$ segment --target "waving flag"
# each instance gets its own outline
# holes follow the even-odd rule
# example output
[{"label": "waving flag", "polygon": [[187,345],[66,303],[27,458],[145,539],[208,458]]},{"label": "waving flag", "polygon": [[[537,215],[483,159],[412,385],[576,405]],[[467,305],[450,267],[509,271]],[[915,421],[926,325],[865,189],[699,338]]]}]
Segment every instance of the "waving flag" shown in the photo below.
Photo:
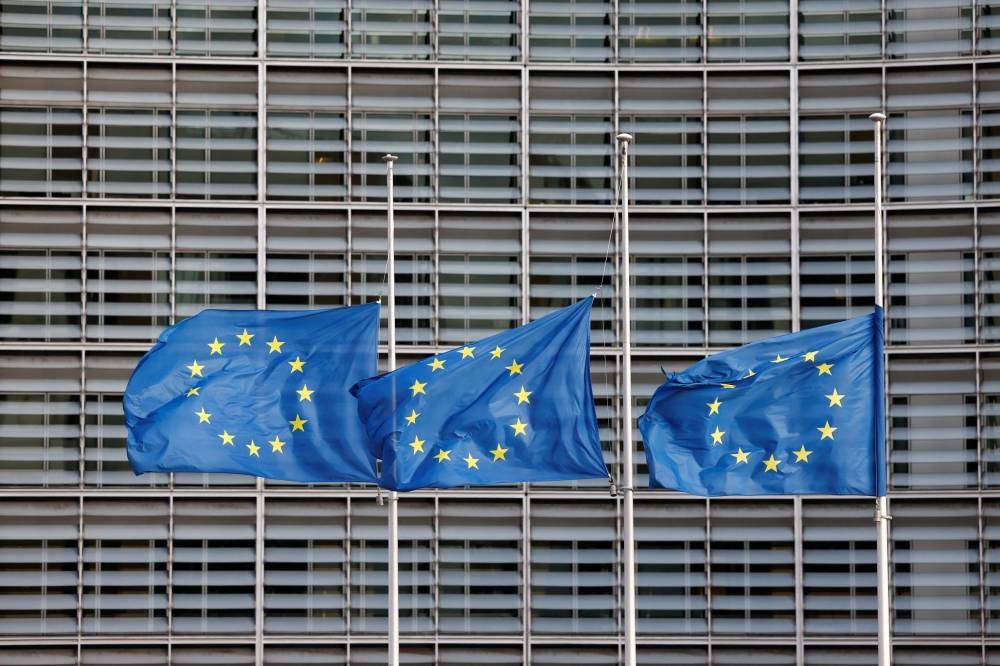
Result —
[{"label": "waving flag", "polygon": [[697,495],[827,494],[881,496],[885,494],[883,351],[882,309],[878,307],[871,315],[765,340],[714,355],[669,378],[656,391],[639,421],[650,471],[650,486],[676,489]]},{"label": "waving flag", "polygon": [[376,456],[382,460],[379,484],[392,490],[607,477],[600,444],[589,371],[589,319],[592,297],[529,324],[429,358],[386,375],[362,381],[351,390],[358,396],[358,409]]},{"label": "waving flag", "polygon": [[379,306],[375,303],[343,309],[296,312],[207,310],[164,331],[155,346],[140,360],[127,385],[124,399],[130,464],[136,473],[158,471],[225,472],[304,482],[375,482],[375,461],[368,449],[349,387],[376,371]]}]

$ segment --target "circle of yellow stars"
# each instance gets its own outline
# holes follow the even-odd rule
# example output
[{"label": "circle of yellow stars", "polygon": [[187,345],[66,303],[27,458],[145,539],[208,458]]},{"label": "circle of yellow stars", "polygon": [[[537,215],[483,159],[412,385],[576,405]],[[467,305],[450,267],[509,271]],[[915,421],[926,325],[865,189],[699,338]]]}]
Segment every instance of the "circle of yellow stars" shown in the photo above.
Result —
[{"label": "circle of yellow stars", "polygon": [[[275,434],[271,440],[263,439],[270,448],[270,453],[278,455],[285,453],[284,448],[289,442],[288,435],[284,441],[279,434]],[[241,332],[233,334],[237,341],[236,345],[237,349],[244,347],[254,348],[253,340],[257,335],[243,328]],[[205,379],[206,365],[194,359],[191,364],[185,366],[189,372],[189,379]],[[212,341],[207,343],[209,350],[209,359],[215,356],[224,356],[224,349],[228,343],[215,336]],[[286,361],[289,367],[289,375],[305,374],[306,361],[296,354],[294,360]],[[296,413],[294,419],[288,421],[290,432],[305,432],[309,420]],[[303,380],[300,388],[296,390],[300,403],[307,402],[312,403],[312,397],[316,390],[310,388],[307,382]],[[274,335],[271,340],[265,342],[268,349],[268,355],[285,353],[283,347],[286,343]],[[237,435],[224,429],[216,435],[221,441],[221,445],[236,448]],[[247,457],[259,459],[262,446],[252,438],[244,446]],[[203,405],[193,414],[198,418],[198,424],[212,425],[213,414],[206,411]],[[201,390],[204,386],[194,385],[186,391],[185,398],[202,397]]]},{"label": "circle of yellow stars", "polygon": [[[778,473],[781,464],[809,464],[809,457],[815,451],[806,449],[805,444],[801,444],[799,450],[793,450],[794,460],[786,461],[775,458],[772,451],[767,458],[760,461],[764,468],[764,473],[773,472]],[[832,370],[835,364],[826,362],[817,362],[818,351],[808,351],[800,355],[802,362],[811,363],[819,376],[828,376],[833,379]],[[835,441],[835,434],[838,429],[827,420],[815,429],[819,432],[819,441],[828,440]],[[843,400],[848,396],[840,393],[835,385],[830,393],[825,395],[829,408],[844,407]],[[716,395],[712,401],[705,404],[708,409],[706,417],[721,416],[724,402]],[[739,446],[735,453],[728,454],[734,459],[733,465],[745,464],[749,465],[753,451],[745,451]],[[708,433],[713,447],[724,445],[726,432],[716,424],[714,430]],[[793,357],[784,357],[780,353],[768,362],[772,364],[780,364],[789,361]],[[742,379],[750,379],[758,374],[752,367]],[[724,390],[736,388],[734,383],[720,383],[720,388]]]},{"label": "circle of yellow stars", "polygon": [[[410,392],[410,398],[428,395],[427,391],[430,384],[434,381],[435,373],[446,372],[449,368],[458,367],[465,361],[471,361],[476,359],[477,350],[475,346],[467,345],[431,358],[423,363],[431,371],[425,382],[417,378],[407,388]],[[453,449],[438,447],[431,457],[439,464],[450,462],[464,463],[466,469],[480,469],[481,458],[477,458],[472,450],[467,451],[465,457],[452,458],[453,454],[462,456]],[[434,448],[427,449],[427,440],[415,434],[411,438],[408,433],[404,438],[412,456],[429,453]],[[507,424],[513,437],[528,440],[530,423],[517,416],[513,423]],[[518,390],[512,393],[517,406],[530,405],[533,392],[527,389],[523,383],[517,382]],[[503,367],[508,378],[523,374],[525,364],[511,357],[510,364]],[[505,461],[510,448],[498,442],[495,448],[487,452],[493,457],[488,462]],[[422,413],[412,406],[408,415],[404,414],[405,428],[417,425]],[[488,354],[487,361],[504,360],[503,355],[509,350],[497,344]],[[451,353],[457,353],[459,357],[450,359],[441,357]],[[487,352],[480,355],[487,356]]]}]

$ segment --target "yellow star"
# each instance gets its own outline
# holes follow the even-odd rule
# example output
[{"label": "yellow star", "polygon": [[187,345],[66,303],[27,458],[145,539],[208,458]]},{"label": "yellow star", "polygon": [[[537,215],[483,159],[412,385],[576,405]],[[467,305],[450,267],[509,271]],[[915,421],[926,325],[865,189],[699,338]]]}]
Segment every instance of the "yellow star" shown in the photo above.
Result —
[{"label": "yellow star", "polygon": [[831,370],[834,364],[823,363],[816,366],[818,370],[818,375],[826,374],[832,376]]},{"label": "yellow star", "polygon": [[199,412],[194,412],[199,418],[199,423],[210,423],[210,418],[211,414],[206,412],[202,406]]},{"label": "yellow star", "polygon": [[435,358],[432,362],[428,364],[431,368],[433,372],[444,369],[445,361]]},{"label": "yellow star", "polygon": [[409,425],[414,425],[417,419],[421,414],[414,409],[409,416],[405,417],[405,418]]},{"label": "yellow star", "polygon": [[283,453],[282,447],[287,443],[281,440],[280,440],[278,436],[276,435],[274,440],[268,442],[272,447],[272,453]]},{"label": "yellow star", "polygon": [[744,451],[740,448],[738,448],[737,452],[733,454],[729,454],[736,459],[736,463],[738,464],[740,463],[747,464],[748,462],[749,453]]},{"label": "yellow star", "polygon": [[797,451],[792,451],[796,457],[795,462],[804,462],[808,463],[808,457],[812,452],[805,449],[804,445]]},{"label": "yellow star", "polygon": [[804,360],[808,362],[815,362],[816,356],[818,352],[816,351],[811,351],[804,354],[803,355]]},{"label": "yellow star", "polygon": [[719,385],[725,389],[731,389],[735,388],[735,385],[727,383],[723,383]]},{"label": "yellow star", "polygon": [[281,348],[284,343],[283,341],[279,341],[275,335],[271,341],[266,343],[269,347],[269,354],[276,352],[282,352]]},{"label": "yellow star", "polygon": [[422,394],[426,395],[424,389],[428,383],[422,383],[418,381],[420,380],[415,380],[413,385],[409,387],[412,392],[412,396],[416,396],[418,394]]},{"label": "yellow star", "polygon": [[248,445],[246,445],[249,450],[249,456],[255,456],[259,458],[259,446],[255,444],[256,443],[252,440]]},{"label": "yellow star", "polygon": [[471,357],[474,358],[474,347],[466,346],[460,350],[462,360],[463,359]]},{"label": "yellow star", "polygon": [[198,377],[203,377],[202,371],[205,366],[201,365],[195,359],[191,365],[185,366],[189,369],[191,373],[191,377],[200,376]]},{"label": "yellow star", "polygon": [[499,346],[496,346],[494,350],[492,350],[491,355],[491,359],[498,359],[505,350]]},{"label": "yellow star", "polygon": [[519,417],[518,417],[515,423],[510,425],[514,431],[514,436],[519,436],[517,435],[526,436],[526,428],[528,424],[521,421]]},{"label": "yellow star", "polygon": [[751,368],[752,369],[749,369],[747,374],[743,377],[743,379],[747,379],[752,377],[756,375],[755,371]]},{"label": "yellow star", "polygon": [[725,431],[721,431],[717,425],[714,432],[709,434],[713,440],[713,445],[722,444],[722,440],[725,433]]},{"label": "yellow star", "polygon": [[302,373],[304,366],[306,362],[301,360],[298,355],[294,361],[289,361],[288,363],[291,367],[290,373],[298,372]]},{"label": "yellow star", "polygon": [[423,453],[423,446],[426,440],[421,440],[420,438],[415,436],[414,440],[408,444],[413,450],[414,454],[418,453]]},{"label": "yellow star", "polygon": [[446,460],[450,460],[450,450],[439,449],[439,451],[434,457],[440,463]]},{"label": "yellow star", "polygon": [[226,344],[220,342],[216,336],[213,342],[208,344],[211,350],[210,355],[218,354],[221,355],[222,353],[222,347]]},{"label": "yellow star", "polygon": [[821,440],[828,438],[834,440],[833,433],[839,428],[830,426],[828,420],[823,427],[816,428],[821,432]]},{"label": "yellow star", "polygon": [[292,431],[304,431],[304,424],[308,423],[308,420],[302,419],[297,413],[295,420],[289,422],[292,427]]},{"label": "yellow star", "polygon": [[199,390],[200,392],[200,387],[193,387],[187,391],[186,397],[195,396],[199,396],[200,398]]},{"label": "yellow star", "polygon": [[775,363],[781,363],[789,359],[787,358],[789,357],[782,357],[780,353],[775,355],[777,356],[770,362]]},{"label": "yellow star", "polygon": [[240,341],[240,346],[251,346],[251,339],[256,335],[247,333],[249,332],[244,327],[242,334],[238,334],[237,336]]},{"label": "yellow star", "polygon": [[719,408],[723,403],[717,400],[717,396],[712,403],[705,403],[710,409],[709,415],[715,414],[719,414]]},{"label": "yellow star", "polygon": [[229,434],[226,429],[222,434],[218,435],[222,440],[222,445],[234,445],[234,435]]},{"label": "yellow star", "polygon": [[769,459],[762,461],[765,466],[765,473],[772,471],[777,472],[780,461],[774,458],[773,453],[772,453]]},{"label": "yellow star", "polygon": [[505,460],[505,453],[509,450],[501,447],[500,443],[498,443],[496,449],[490,451],[491,454],[493,454],[493,461],[501,460]]},{"label": "yellow star", "polygon": [[300,401],[311,401],[311,395],[316,391],[308,389],[308,387],[305,383],[301,389],[295,392],[299,395]]},{"label": "yellow star", "polygon": [[514,394],[518,399],[518,405],[525,403],[530,404],[529,397],[533,392],[526,391],[522,384],[519,391]]},{"label": "yellow star", "polygon": [[829,407],[838,406],[843,407],[842,403],[842,399],[847,396],[841,394],[840,395],[835,387],[833,393],[824,396],[830,400]]},{"label": "yellow star", "polygon": [[474,468],[478,469],[478,459],[471,456],[471,451],[464,460],[467,464],[469,469]]},{"label": "yellow star", "polygon": [[513,360],[511,365],[505,367],[509,370],[509,376],[513,376],[515,374],[521,374],[523,366],[523,364],[519,364],[516,360]]}]

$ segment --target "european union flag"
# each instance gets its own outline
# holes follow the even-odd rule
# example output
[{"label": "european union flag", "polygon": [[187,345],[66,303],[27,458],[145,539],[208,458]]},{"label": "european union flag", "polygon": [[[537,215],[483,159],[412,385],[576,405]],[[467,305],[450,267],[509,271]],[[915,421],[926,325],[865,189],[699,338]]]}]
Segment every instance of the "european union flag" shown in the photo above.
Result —
[{"label": "european union flag", "polygon": [[592,297],[528,324],[429,358],[386,375],[368,379],[351,389],[358,398],[358,409],[376,456],[382,460],[379,485],[393,490],[608,477],[601,450],[589,372],[589,322]]},{"label": "european union flag", "polygon": [[296,312],[207,310],[164,331],[153,348],[140,361],[129,380],[124,397],[129,459],[135,473],[176,471],[237,473],[299,482],[375,482],[375,460],[368,450],[349,387],[377,370],[378,303],[347,308]]},{"label": "european union flag", "polygon": [[710,356],[680,373],[672,374],[655,392],[639,421],[650,471],[650,487],[664,487],[704,496],[794,494],[824,494],[881,496],[885,494],[883,354],[883,318],[881,307],[870,315],[765,340]]}]

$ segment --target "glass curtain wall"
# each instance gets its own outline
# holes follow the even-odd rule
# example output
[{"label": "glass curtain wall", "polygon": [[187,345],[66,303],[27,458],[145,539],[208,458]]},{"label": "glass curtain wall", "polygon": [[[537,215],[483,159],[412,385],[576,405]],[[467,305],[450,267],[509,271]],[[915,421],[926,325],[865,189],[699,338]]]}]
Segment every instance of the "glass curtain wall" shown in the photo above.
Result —
[{"label": "glass curtain wall", "polygon": [[[592,324],[592,378],[606,463],[617,480],[623,445],[635,447],[639,661],[643,664],[874,664],[876,660],[875,534],[870,500],[822,497],[710,500],[644,489],[648,475],[641,443],[622,424],[620,295],[614,135],[631,131],[633,388],[636,415],[664,376],[720,349],[867,313],[874,300],[872,111],[886,112],[888,436],[892,522],[895,664],[1000,664],[1000,46],[1000,4],[978,1],[686,0],[451,0],[391,2],[368,0],[0,0],[0,664],[385,664],[387,528],[374,487],[288,484],[227,475],[131,473],[125,455],[122,392],[134,364],[164,328],[207,307],[299,309],[365,304],[385,294],[385,152],[396,153],[397,325],[401,365],[520,324],[596,292]],[[622,658],[622,507],[599,481],[413,493],[400,501],[402,660],[411,664],[618,664]]]}]

